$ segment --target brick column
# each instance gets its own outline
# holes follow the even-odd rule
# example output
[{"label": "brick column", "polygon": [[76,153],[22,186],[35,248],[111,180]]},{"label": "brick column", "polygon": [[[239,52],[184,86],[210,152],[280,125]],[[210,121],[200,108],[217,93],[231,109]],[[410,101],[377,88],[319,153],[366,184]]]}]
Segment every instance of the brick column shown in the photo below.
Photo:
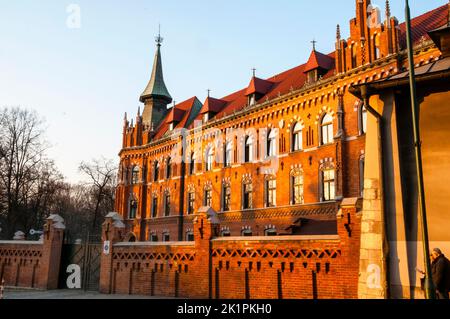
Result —
[{"label": "brick column", "polygon": [[360,242],[361,224],[360,201],[358,198],[345,198],[342,202],[337,217],[337,230],[341,240],[343,267],[341,274],[342,286],[342,297],[348,299],[357,299],[358,297],[359,260],[360,256]]},{"label": "brick column", "polygon": [[[105,217],[105,221],[102,225],[102,236],[103,246],[101,258],[100,277],[100,292],[106,294],[112,294],[113,257],[114,243],[122,241],[124,237],[125,233],[125,226],[122,221],[122,217],[117,213],[110,213]],[[110,247],[107,251],[106,246]]]},{"label": "brick column", "polygon": [[43,289],[53,290],[58,288],[58,284],[61,258],[61,252],[63,241],[63,234],[65,229],[64,220],[60,215],[52,215],[48,217],[44,226],[43,243],[42,256],[40,262],[40,269],[37,287]]},{"label": "brick column", "polygon": [[195,279],[195,288],[192,292],[191,298],[212,298],[212,267],[211,244],[211,239],[218,236],[220,226],[217,214],[211,207],[201,207],[194,221],[195,253],[195,259],[193,272],[192,274]]}]

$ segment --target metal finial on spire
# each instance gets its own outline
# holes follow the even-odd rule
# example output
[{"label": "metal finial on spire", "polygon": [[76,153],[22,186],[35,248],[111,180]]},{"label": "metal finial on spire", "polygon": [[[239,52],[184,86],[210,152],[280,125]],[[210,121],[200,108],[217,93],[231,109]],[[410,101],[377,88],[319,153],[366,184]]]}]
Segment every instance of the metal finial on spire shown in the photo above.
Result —
[{"label": "metal finial on spire", "polygon": [[314,38],[311,42],[313,45],[313,51],[316,51],[316,44],[317,42]]},{"label": "metal finial on spire", "polygon": [[207,89],[207,97],[209,98],[210,97],[211,89]]},{"label": "metal finial on spire", "polygon": [[163,42],[164,38],[162,37],[161,36],[161,26],[159,23],[159,27],[158,36],[155,37],[155,40],[158,46],[162,46],[161,45]]},{"label": "metal finial on spire", "polygon": [[386,0],[386,17],[389,23],[389,20],[391,16],[390,4],[389,0]]},{"label": "metal finial on spire", "polygon": [[138,108],[137,116],[140,117],[140,112],[141,114],[140,109],[140,105]]},{"label": "metal finial on spire", "polygon": [[256,68],[252,68],[252,71],[253,77],[256,77]]},{"label": "metal finial on spire", "polygon": [[341,25],[337,24],[336,36],[337,40],[340,40],[341,39],[341,35],[340,26]]},{"label": "metal finial on spire", "polygon": [[126,123],[127,119],[127,112],[125,112],[124,115],[124,120]]}]

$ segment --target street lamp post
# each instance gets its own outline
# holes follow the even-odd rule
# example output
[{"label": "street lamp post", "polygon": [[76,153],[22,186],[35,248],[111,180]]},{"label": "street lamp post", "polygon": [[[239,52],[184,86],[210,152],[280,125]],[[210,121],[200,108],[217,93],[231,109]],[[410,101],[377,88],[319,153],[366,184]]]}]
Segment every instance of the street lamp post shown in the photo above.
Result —
[{"label": "street lamp post", "polygon": [[432,278],[431,269],[430,254],[427,222],[424,184],[423,175],[422,158],[420,134],[419,109],[416,92],[416,88],[414,64],[413,45],[412,39],[411,24],[409,1],[406,0],[406,5],[405,9],[406,13],[406,32],[408,52],[409,73],[411,100],[412,116],[414,136],[417,178],[419,201],[419,209],[422,226],[422,234],[425,269],[425,295],[427,299],[436,299],[435,289]]}]

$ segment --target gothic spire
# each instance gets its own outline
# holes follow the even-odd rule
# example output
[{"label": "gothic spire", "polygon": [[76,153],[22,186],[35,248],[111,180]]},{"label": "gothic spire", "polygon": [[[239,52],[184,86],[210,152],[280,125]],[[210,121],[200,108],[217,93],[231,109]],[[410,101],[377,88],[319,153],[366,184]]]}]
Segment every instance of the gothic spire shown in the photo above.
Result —
[{"label": "gothic spire", "polygon": [[159,98],[167,101],[167,104],[171,103],[172,98],[164,82],[163,73],[161,53],[160,49],[163,39],[160,34],[155,38],[156,44],[156,50],[153,67],[150,80],[146,88],[140,97],[140,102],[145,102],[146,99],[153,98]]},{"label": "gothic spire", "polygon": [[341,25],[337,24],[336,37],[336,38],[338,42],[341,38],[340,26]]},{"label": "gothic spire", "polygon": [[388,24],[389,27],[390,25],[390,19],[391,15],[390,4],[389,0],[386,0],[386,20]]}]

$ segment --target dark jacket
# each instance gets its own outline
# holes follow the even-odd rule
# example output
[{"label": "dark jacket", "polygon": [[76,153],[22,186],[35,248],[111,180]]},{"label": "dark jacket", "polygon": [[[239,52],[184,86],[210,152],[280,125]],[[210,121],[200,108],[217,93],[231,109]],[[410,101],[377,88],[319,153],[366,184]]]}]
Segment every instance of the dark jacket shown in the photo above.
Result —
[{"label": "dark jacket", "polygon": [[450,290],[450,262],[444,255],[440,255],[432,264],[432,273],[433,281],[437,290],[443,292]]}]

